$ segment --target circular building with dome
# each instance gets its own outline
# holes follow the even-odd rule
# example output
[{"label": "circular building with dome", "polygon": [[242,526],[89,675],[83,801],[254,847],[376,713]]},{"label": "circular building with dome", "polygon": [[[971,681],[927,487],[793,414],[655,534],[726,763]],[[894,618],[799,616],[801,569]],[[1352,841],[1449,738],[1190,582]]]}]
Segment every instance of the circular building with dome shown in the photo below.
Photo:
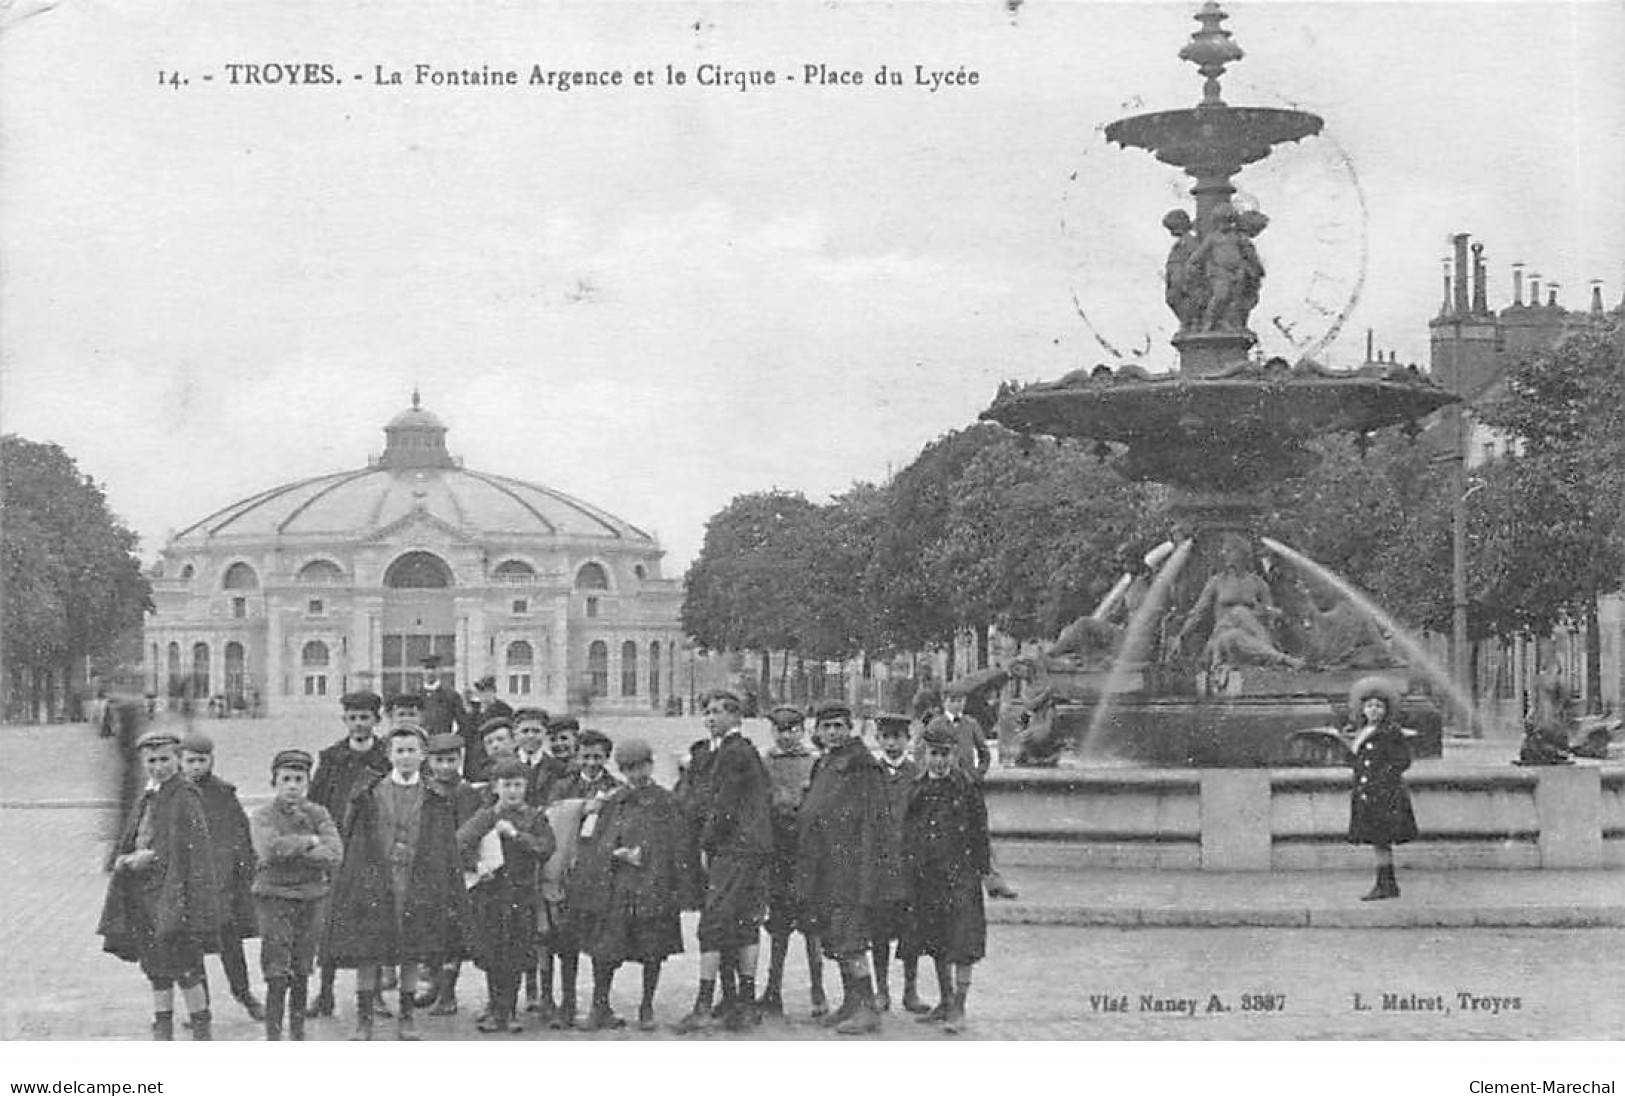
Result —
[{"label": "circular building with dome", "polygon": [[447,427],[413,394],[412,406],[387,423],[384,453],[358,468],[277,485],[216,511],[170,538],[152,575],[154,611],[146,618],[144,650],[149,686],[160,697],[222,700],[232,708],[283,712],[310,705],[331,710],[342,692],[368,688],[387,695],[415,685],[422,658],[438,654],[449,683],[459,690],[490,674],[504,700],[562,710],[571,698],[591,694],[594,704],[625,710],[661,709],[676,685],[681,583],[660,576],[661,548],[652,536],[620,517],[546,486],[465,468],[446,448]]}]

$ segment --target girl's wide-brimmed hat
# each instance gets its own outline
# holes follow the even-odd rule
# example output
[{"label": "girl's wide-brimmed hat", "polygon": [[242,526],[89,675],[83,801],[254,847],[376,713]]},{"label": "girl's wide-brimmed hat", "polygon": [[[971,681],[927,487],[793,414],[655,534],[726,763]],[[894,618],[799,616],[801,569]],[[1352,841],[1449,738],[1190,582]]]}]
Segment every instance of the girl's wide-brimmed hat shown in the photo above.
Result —
[{"label": "girl's wide-brimmed hat", "polygon": [[1402,691],[1398,683],[1390,678],[1377,675],[1372,675],[1357,680],[1349,691],[1349,718],[1357,724],[1360,718],[1360,709],[1366,699],[1376,697],[1384,701],[1387,706],[1388,718],[1397,722],[1400,713]]}]

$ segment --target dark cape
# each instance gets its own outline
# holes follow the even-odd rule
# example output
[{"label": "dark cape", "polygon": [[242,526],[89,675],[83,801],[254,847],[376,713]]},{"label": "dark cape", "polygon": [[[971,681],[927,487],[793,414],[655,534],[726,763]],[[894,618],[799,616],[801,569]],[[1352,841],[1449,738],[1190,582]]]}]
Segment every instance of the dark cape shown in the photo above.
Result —
[{"label": "dark cape", "polygon": [[217,881],[220,888],[220,904],[224,930],[241,939],[258,937],[258,921],[252,894],[252,885],[257,864],[246,814],[238,798],[235,786],[211,774],[194,783],[200,793],[208,825]]},{"label": "dark cape", "polygon": [[190,936],[200,949],[218,940],[223,917],[219,900],[220,892],[202,798],[195,786],[178,774],[152,792],[137,798],[116,846],[115,856],[134,851],[143,804],[151,811],[152,848],[157,858],[142,872],[118,871],[111,877],[97,931],[104,939],[103,950],[135,963],[159,940]]},{"label": "dark cape", "polygon": [[842,906],[872,908],[898,891],[898,865],[885,772],[860,739],[855,736],[823,758],[813,768],[810,785],[797,814],[798,835],[796,889],[803,902],[818,907]]}]

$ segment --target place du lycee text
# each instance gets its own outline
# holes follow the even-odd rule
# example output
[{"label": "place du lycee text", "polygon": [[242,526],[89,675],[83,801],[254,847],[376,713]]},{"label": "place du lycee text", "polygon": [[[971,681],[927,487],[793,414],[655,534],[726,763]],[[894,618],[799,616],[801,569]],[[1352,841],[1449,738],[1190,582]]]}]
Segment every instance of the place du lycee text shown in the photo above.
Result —
[{"label": "place du lycee text", "polygon": [[527,67],[447,67],[423,62],[403,66],[375,63],[352,70],[331,62],[286,61],[282,62],[232,62],[193,73],[175,69],[157,70],[158,86],[178,90],[199,84],[239,88],[301,88],[355,86],[382,88],[589,90],[632,88],[697,88],[747,92],[791,86],[826,88],[912,89],[932,93],[973,88],[982,84],[980,71],[967,66],[918,63],[861,68],[816,62],[787,67],[736,67],[711,61],[690,68],[669,64],[631,68],[573,68],[534,64]]}]

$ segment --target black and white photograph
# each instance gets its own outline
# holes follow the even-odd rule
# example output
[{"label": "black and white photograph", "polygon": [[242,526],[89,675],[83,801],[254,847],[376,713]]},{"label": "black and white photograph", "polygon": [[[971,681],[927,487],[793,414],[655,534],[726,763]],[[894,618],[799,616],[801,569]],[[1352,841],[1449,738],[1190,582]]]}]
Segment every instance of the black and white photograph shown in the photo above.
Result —
[{"label": "black and white photograph", "polygon": [[[414,1044],[615,1064],[698,1046],[724,1069],[774,1053],[964,1057],[966,1044],[1152,1044],[1149,1055],[1273,1043],[1470,1043],[1472,1092],[1615,1092],[1625,1026],[1625,7],[1615,2],[691,2],[0,0],[0,876],[0,1038],[19,1053],[10,1091],[163,1093],[162,1087],[76,1088],[64,1043],[236,1042],[252,1064],[297,1058],[248,1043],[342,1041],[344,1063],[444,1066]],[[216,1053],[140,1050],[152,1076]]]}]

